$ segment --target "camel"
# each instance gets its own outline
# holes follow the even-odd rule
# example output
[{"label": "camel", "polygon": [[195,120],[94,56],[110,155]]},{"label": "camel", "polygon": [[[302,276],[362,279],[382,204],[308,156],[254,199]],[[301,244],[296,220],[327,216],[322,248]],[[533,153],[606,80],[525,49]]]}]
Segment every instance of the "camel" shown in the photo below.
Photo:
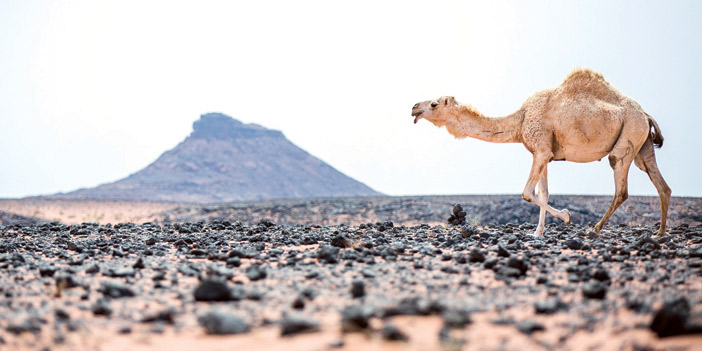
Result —
[{"label": "camel", "polygon": [[[589,69],[576,69],[557,87],[540,91],[529,97],[517,111],[504,117],[486,117],[471,106],[458,103],[454,97],[448,96],[415,104],[412,110],[415,125],[420,119],[425,119],[439,127],[444,126],[448,132],[458,138],[470,137],[495,143],[522,143],[533,156],[532,168],[522,194],[523,199],[540,207],[539,223],[533,235],[540,237],[544,235],[546,211],[570,225],[571,215],[567,209],[558,210],[548,205],[547,164],[552,161],[568,161],[582,163],[597,161],[607,156],[614,173],[615,192],[612,203],[602,218],[589,232],[598,235],[609,218],[628,197],[627,185],[629,168],[632,162],[647,174],[657,190],[659,196],[661,212],[660,226],[656,238],[664,236],[671,190],[663,179],[656,162],[654,147],[662,147],[663,137],[656,121],[642,109],[638,103],[621,93],[606,81],[602,75]],[[538,197],[535,191],[538,184]]]}]

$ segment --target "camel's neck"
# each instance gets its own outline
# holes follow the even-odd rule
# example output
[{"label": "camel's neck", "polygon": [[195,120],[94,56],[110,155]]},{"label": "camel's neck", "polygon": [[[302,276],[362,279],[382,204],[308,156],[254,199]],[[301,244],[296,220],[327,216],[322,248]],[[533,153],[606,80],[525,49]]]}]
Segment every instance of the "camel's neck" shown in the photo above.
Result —
[{"label": "camel's neck", "polygon": [[495,118],[487,117],[469,106],[459,106],[459,113],[448,117],[445,125],[448,132],[458,138],[470,137],[486,141],[500,143],[521,142],[521,126],[523,119],[524,113],[521,109],[507,116]]}]

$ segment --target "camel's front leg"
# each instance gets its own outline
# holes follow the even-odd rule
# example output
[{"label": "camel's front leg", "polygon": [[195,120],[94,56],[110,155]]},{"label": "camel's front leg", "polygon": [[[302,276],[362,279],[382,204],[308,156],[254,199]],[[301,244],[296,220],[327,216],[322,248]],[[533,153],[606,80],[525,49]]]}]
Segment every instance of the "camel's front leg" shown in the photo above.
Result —
[{"label": "camel's front leg", "polygon": [[[538,205],[541,209],[539,223],[543,220],[545,221],[545,213],[542,211],[546,211],[552,215],[561,219],[567,224],[570,224],[571,216],[567,209],[562,210],[558,210],[550,206],[544,201],[536,196],[535,191],[536,186],[540,179],[544,179],[546,176],[546,168],[551,156],[547,155],[534,154],[534,157],[531,171],[523,192],[522,195],[524,200]],[[536,235],[540,235],[538,232],[539,228],[538,225]],[[546,181],[544,181],[544,186],[547,187]]]},{"label": "camel's front leg", "polygon": [[[544,168],[541,178],[538,184],[538,197],[540,201],[546,204],[548,203],[549,195],[548,191],[547,170],[547,164]],[[535,236],[543,237],[543,234],[545,230],[545,219],[546,211],[544,208],[540,208],[539,220],[538,225],[534,233]]]}]

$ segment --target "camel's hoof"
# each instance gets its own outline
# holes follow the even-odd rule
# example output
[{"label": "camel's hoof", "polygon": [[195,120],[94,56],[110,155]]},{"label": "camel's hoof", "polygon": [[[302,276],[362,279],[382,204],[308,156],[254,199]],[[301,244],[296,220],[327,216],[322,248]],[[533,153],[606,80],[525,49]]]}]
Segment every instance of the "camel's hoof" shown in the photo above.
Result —
[{"label": "camel's hoof", "polygon": [[531,236],[533,237],[540,238],[544,238],[544,234],[542,230],[542,232],[537,232],[539,231],[532,233]]},{"label": "camel's hoof", "polygon": [[569,211],[570,210],[565,209],[564,208],[563,213],[564,211],[567,217],[564,221],[566,225],[570,225],[571,223],[571,215]]},{"label": "camel's hoof", "polygon": [[589,239],[595,239],[599,238],[599,233],[592,229],[591,229],[586,232],[586,237]]},{"label": "camel's hoof", "polygon": [[659,233],[657,234],[652,236],[653,239],[657,239],[661,238],[665,236],[665,233]]}]

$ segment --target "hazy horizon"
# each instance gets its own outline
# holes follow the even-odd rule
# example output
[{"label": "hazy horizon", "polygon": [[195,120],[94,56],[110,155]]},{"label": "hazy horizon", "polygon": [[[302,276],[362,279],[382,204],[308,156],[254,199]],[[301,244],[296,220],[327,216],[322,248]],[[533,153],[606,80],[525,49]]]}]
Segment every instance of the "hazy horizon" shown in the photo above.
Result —
[{"label": "hazy horizon", "polygon": [[[183,140],[201,114],[218,111],[241,121],[282,131],[290,141],[343,173],[386,195],[520,194],[531,166],[531,154],[520,144],[494,144],[472,139],[458,140],[423,119],[414,126],[409,112],[414,103],[449,94],[492,117],[512,113],[534,92],[556,86],[576,67],[589,67],[600,72],[618,90],[637,101],[659,124],[666,143],[655,152],[661,172],[676,196],[702,197],[698,174],[702,171],[702,138],[696,137],[702,126],[693,106],[702,91],[702,3],[691,1],[657,2],[653,1],[531,2],[510,1],[487,3],[454,1],[360,2],[340,4],[319,1],[237,3],[206,1],[196,3],[51,2],[0,2],[0,137],[2,141],[0,199],[68,192],[115,181],[140,170]],[[556,162],[549,163],[549,188],[552,195],[613,195],[614,181],[607,159],[587,164]],[[632,165],[629,177],[629,195],[657,195],[647,175]]]}]

